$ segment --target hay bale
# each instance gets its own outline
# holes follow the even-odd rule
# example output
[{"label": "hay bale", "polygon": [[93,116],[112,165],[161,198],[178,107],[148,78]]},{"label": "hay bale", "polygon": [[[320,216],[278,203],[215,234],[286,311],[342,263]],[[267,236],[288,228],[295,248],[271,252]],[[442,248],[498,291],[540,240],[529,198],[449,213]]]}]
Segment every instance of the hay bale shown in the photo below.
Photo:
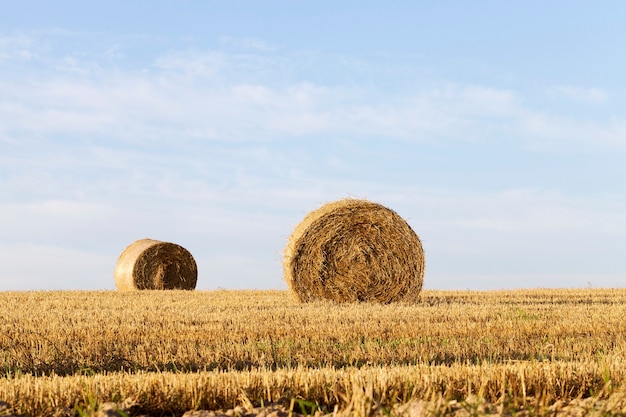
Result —
[{"label": "hay bale", "polygon": [[393,211],[377,203],[355,199],[343,199],[326,205],[308,214],[292,233],[285,250],[283,262],[284,278],[297,299],[303,302],[325,299],[340,302],[356,302],[365,301],[387,303],[399,301],[412,302],[417,300],[422,287],[425,267],[424,252],[419,238],[406,221]]},{"label": "hay bale", "polygon": [[192,255],[184,248],[176,244],[149,239],[140,239],[128,246],[119,257],[114,273],[115,282],[118,290],[152,290],[179,289],[194,290],[197,282],[197,265]]}]

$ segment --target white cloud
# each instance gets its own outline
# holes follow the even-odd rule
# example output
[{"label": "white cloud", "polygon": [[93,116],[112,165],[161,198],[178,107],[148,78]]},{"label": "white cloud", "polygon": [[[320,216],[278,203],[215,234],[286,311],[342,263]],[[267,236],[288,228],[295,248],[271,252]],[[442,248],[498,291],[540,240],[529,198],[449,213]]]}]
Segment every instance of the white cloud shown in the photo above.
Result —
[{"label": "white cloud", "polygon": [[425,192],[417,199],[408,198],[397,203],[387,199],[389,205],[405,216],[412,216],[410,223],[422,240],[427,258],[426,288],[503,288],[585,286],[588,280],[598,286],[626,286],[626,272],[620,251],[626,238],[626,221],[622,214],[626,208],[626,199],[597,198],[593,201],[529,190],[494,193],[449,191]]},{"label": "white cloud", "polygon": [[[546,149],[571,151],[581,144],[587,147],[624,147],[626,124],[623,120],[598,121],[592,118],[573,118],[557,112],[540,112],[526,106],[519,92],[476,84],[466,85],[448,84],[433,88],[388,95],[381,91],[345,85],[325,85],[302,79],[290,82],[270,81],[261,76],[257,82],[251,74],[272,71],[281,60],[292,59],[287,56],[230,54],[223,51],[173,51],[156,59],[146,72],[107,70],[89,61],[72,60],[72,72],[42,72],[26,80],[18,77],[0,82],[0,116],[4,121],[2,136],[6,142],[15,131],[23,136],[40,137],[79,135],[83,137],[100,137],[137,143],[176,142],[191,140],[244,141],[263,141],[317,135],[324,137],[368,136],[430,143],[467,141],[480,142],[507,140]],[[596,102],[607,99],[603,90],[560,86],[552,89],[552,94]],[[81,68],[85,69],[82,76],[74,76]]]},{"label": "white cloud", "polygon": [[547,91],[549,96],[556,98],[560,98],[560,97],[577,102],[591,104],[601,104],[607,101],[608,94],[604,89],[598,88],[590,88],[575,86],[562,85],[549,88]]},{"label": "white cloud", "polygon": [[428,102],[441,103],[442,107],[446,107],[450,106],[457,111],[470,115],[475,115],[480,117],[499,116],[511,116],[516,114],[519,109],[519,99],[513,91],[478,85],[469,85],[463,86],[449,85],[442,88],[431,91],[426,94],[424,98],[429,98]]},{"label": "white cloud", "polygon": [[26,80],[19,77],[0,83],[0,115],[7,123],[3,130],[47,136],[51,134],[97,135],[130,140],[149,137],[164,140],[168,137],[237,140],[263,140],[319,134],[328,135],[364,135],[424,141],[446,138],[455,140],[481,136],[482,125],[491,123],[486,119],[514,117],[518,107],[515,93],[477,85],[463,86],[450,85],[426,91],[391,97],[379,92],[343,85],[324,85],[301,79],[286,83],[275,79],[271,82],[255,82],[251,74],[268,72],[285,65],[286,56],[228,54],[222,51],[174,51],[157,58],[147,72],[108,70],[91,60],[82,61],[74,56],[62,58],[60,63]]},{"label": "white cloud", "polygon": [[470,210],[458,224],[463,229],[486,232],[511,233],[529,236],[529,235],[554,234],[562,233],[566,234],[585,233],[618,234],[626,237],[626,221],[620,213],[626,206],[626,201],[606,201],[596,202],[585,199],[577,199],[530,189],[512,189],[501,192],[483,195],[479,200],[474,193],[470,201],[458,202],[466,210]]},{"label": "white cloud", "polygon": [[262,52],[272,52],[277,50],[278,46],[261,39],[253,38],[238,38],[227,36],[222,36],[219,40],[221,46],[229,48],[245,49],[254,50]]},{"label": "white cloud", "polygon": [[35,288],[113,288],[111,272],[121,251],[136,239],[147,237],[178,243],[190,250],[199,265],[199,288],[283,288],[281,258],[289,234],[306,213],[329,201],[347,196],[345,189],[353,190],[356,197],[383,203],[403,216],[421,237],[427,256],[426,288],[469,288],[473,289],[548,286],[586,286],[587,280],[598,286],[626,284],[619,280],[621,269],[620,243],[626,239],[625,201],[606,199],[589,201],[532,190],[515,190],[493,193],[452,190],[430,190],[405,184],[368,183],[317,180],[317,189],[304,189],[294,183],[285,188],[270,184],[258,184],[215,193],[198,186],[195,194],[178,180],[157,189],[155,193],[124,201],[118,196],[111,202],[88,203],[72,200],[58,200],[0,206],[0,214],[4,221],[0,260],[8,281],[0,282],[1,289]]},{"label": "white cloud", "polygon": [[609,149],[624,149],[626,145],[626,118],[617,117],[601,122],[592,119],[588,120],[552,114],[527,112],[525,116],[520,120],[521,127],[527,134],[527,143],[539,150],[547,150],[566,153],[582,153],[594,149],[598,150]]},{"label": "white cloud", "polygon": [[[472,279],[471,288],[487,288],[501,275],[509,286],[525,286],[530,275],[538,281],[571,273],[586,280],[594,270],[603,278],[619,276],[622,243],[626,240],[626,201],[600,194],[592,200],[536,188],[500,185],[490,192],[486,184],[458,185],[438,181],[439,190],[425,187],[438,175],[461,179],[466,173],[453,165],[409,166],[402,152],[419,154],[421,142],[439,150],[457,144],[489,154],[491,144],[508,145],[513,158],[529,144],[539,150],[578,152],[622,149],[626,143],[626,122],[618,117],[609,121],[574,117],[559,110],[540,113],[525,103],[522,92],[485,85],[444,83],[434,87],[387,93],[382,86],[314,81],[299,73],[282,80],[282,71],[297,64],[293,55],[271,55],[277,50],[252,43],[247,54],[220,51],[174,50],[141,67],[146,70],[112,68],[70,53],[25,76],[5,65],[0,80],[0,193],[5,199],[1,206],[0,262],[14,279],[0,289],[15,288],[14,281],[33,288],[50,283],[53,288],[110,288],[114,261],[124,247],[143,236],[180,243],[192,251],[201,269],[203,288],[232,285],[240,288],[274,287],[281,277],[279,256],[293,227],[309,211],[323,203],[350,195],[382,202],[406,217],[423,239],[427,252],[430,289],[455,285],[463,277]],[[569,87],[555,90],[555,94],[602,102],[601,91],[578,91]],[[10,41],[2,56],[15,58],[21,41]],[[362,150],[373,142],[381,148]],[[31,259],[40,259],[40,269]]]},{"label": "white cloud", "polygon": [[0,34],[0,61],[15,59],[20,60],[29,60],[33,58],[35,54],[34,49],[35,46],[33,40],[29,37],[23,34],[17,34],[10,36]]},{"label": "white cloud", "polygon": [[186,51],[184,52],[174,52],[157,58],[155,63],[156,67],[169,71],[180,71],[190,76],[209,77],[214,76],[223,71],[227,67],[229,59],[227,55],[219,51],[200,52],[194,51]]},{"label": "white cloud", "polygon": [[0,290],[53,290],[86,289],[114,289],[113,272],[116,261],[111,262],[111,257],[92,251],[63,247],[58,247],[51,244],[23,243],[10,243],[0,242],[0,265],[2,265],[2,275],[0,279]]}]

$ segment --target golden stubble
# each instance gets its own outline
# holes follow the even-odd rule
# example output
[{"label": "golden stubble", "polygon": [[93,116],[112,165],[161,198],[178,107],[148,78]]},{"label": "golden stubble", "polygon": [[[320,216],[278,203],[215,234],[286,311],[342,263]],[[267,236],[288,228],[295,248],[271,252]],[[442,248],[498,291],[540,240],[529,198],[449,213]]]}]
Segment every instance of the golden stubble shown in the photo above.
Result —
[{"label": "golden stubble", "polygon": [[104,291],[0,292],[0,398],[27,414],[47,413],[95,400],[102,402],[134,397],[147,410],[166,406],[179,411],[201,407],[230,407],[245,398],[256,405],[299,398],[342,409],[362,410],[363,404],[391,406],[419,399],[441,398],[451,402],[474,394],[494,403],[518,405],[541,399],[546,406],[560,400],[599,395],[607,399],[623,391],[626,374],[626,289],[535,290],[507,291],[422,291],[419,302],[382,304],[318,302],[300,304],[286,291],[157,291],[126,292]]}]

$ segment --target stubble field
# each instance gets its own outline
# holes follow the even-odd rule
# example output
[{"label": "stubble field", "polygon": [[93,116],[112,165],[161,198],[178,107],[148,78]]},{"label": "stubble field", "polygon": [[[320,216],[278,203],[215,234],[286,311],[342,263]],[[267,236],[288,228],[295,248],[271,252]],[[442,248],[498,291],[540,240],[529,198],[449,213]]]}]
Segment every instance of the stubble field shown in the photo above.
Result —
[{"label": "stubble field", "polygon": [[333,414],[338,415],[544,415],[626,415],[626,289],[585,289],[553,290],[538,289],[509,291],[423,291],[418,304],[372,304],[296,303],[287,291],[64,291],[0,292],[0,415],[170,415],[207,416],[216,414],[245,415]]}]

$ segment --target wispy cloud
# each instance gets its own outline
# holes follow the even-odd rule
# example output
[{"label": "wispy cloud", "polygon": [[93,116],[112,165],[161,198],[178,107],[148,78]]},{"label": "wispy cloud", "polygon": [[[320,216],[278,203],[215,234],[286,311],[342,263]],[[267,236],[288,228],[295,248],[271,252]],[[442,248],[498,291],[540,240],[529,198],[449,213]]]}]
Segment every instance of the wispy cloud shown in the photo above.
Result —
[{"label": "wispy cloud", "polygon": [[49,290],[84,289],[113,289],[113,280],[112,276],[115,265],[108,255],[91,251],[64,247],[58,247],[53,244],[9,243],[0,242],[0,264],[3,268],[3,275],[0,281],[0,287],[3,291],[12,290]]},{"label": "wispy cloud", "polygon": [[[492,146],[509,153],[505,163],[515,164],[519,154],[549,152],[621,151],[626,143],[626,122],[622,119],[577,118],[562,110],[536,110],[518,90],[487,84],[447,81],[388,92],[383,85],[344,82],[332,77],[313,79],[297,69],[300,65],[325,66],[325,56],[306,55],[313,61],[302,64],[297,53],[252,40],[221,40],[228,48],[191,49],[185,44],[128,66],[119,38],[102,48],[101,56],[73,50],[48,54],[24,76],[20,65],[37,55],[40,38],[18,35],[0,39],[0,195],[0,218],[4,219],[0,240],[7,277],[45,287],[45,277],[68,278],[64,288],[80,285],[81,276],[97,277],[95,287],[112,286],[111,272],[118,253],[135,239],[147,237],[178,242],[192,251],[201,268],[201,288],[238,284],[240,288],[281,286],[280,254],[293,227],[310,210],[327,201],[351,195],[381,201],[408,218],[423,239],[429,258],[429,287],[438,289],[437,278],[510,273],[540,277],[558,270],[591,270],[589,256],[608,265],[598,273],[614,277],[616,263],[609,260],[626,237],[625,202],[602,194],[592,203],[575,195],[562,195],[537,186],[544,180],[535,178],[534,186],[486,180],[495,190],[466,178],[501,155],[490,153]],[[602,90],[559,87],[552,92],[557,97],[599,104],[608,100]],[[19,263],[38,256],[50,274],[37,279],[35,269],[20,270]],[[345,71],[354,71],[354,62],[347,57]],[[498,180],[505,170],[487,173]],[[460,149],[442,157],[441,149]],[[531,164],[523,174],[534,179]],[[590,248],[589,241],[603,243]]]},{"label": "wispy cloud", "polygon": [[[345,84],[325,84],[291,76],[292,82],[266,76],[274,70],[277,75],[296,64],[285,64],[296,57],[285,51],[280,55],[271,48],[262,48],[256,53],[227,52],[222,50],[190,50],[185,48],[158,56],[143,69],[102,66],[91,58],[83,61],[75,55],[65,55],[42,70],[25,78],[5,72],[4,82],[0,82],[0,115],[6,122],[2,127],[4,141],[9,140],[12,132],[39,137],[78,135],[136,142],[200,140],[233,141],[263,141],[319,135],[323,137],[374,137],[430,143],[445,141],[482,141],[499,140],[503,137],[539,148],[541,143],[565,149],[572,140],[591,146],[623,146],[624,122],[618,119],[605,122],[536,110],[527,106],[521,92],[478,84],[464,85],[449,83],[431,88],[388,94],[380,90]],[[559,86],[549,90],[551,95],[592,103],[603,103],[608,97],[602,89]],[[17,38],[4,38],[5,50],[16,51],[19,45],[26,49],[37,41],[22,35]]]},{"label": "wispy cloud", "polygon": [[608,94],[604,89],[598,88],[591,88],[575,86],[562,85],[549,88],[547,91],[549,96],[556,98],[563,98],[577,102],[591,104],[600,104],[605,103],[608,98]]},{"label": "wispy cloud", "polygon": [[581,153],[591,150],[614,149],[618,150],[626,148],[626,118],[614,117],[602,120],[574,118],[566,115],[552,114],[537,112],[528,112],[521,121],[521,126],[526,132],[528,138],[526,142],[535,149],[555,152],[570,153]]},{"label": "wispy cloud", "polygon": [[304,82],[281,88],[266,85],[241,83],[217,86],[196,86],[192,80],[183,80],[168,74],[160,74],[154,77],[129,74],[123,77],[116,75],[79,81],[61,78],[41,79],[36,85],[12,83],[0,86],[4,99],[0,111],[8,123],[4,131],[16,130],[41,134],[101,134],[111,138],[172,137],[185,138],[206,134],[206,139],[237,140],[267,140],[314,134],[385,136],[391,138],[420,140],[432,132],[454,136],[454,129],[466,130],[469,125],[479,128],[479,119],[502,115],[501,97],[496,97],[497,103],[489,103],[490,97],[473,97],[466,91],[448,92],[443,97],[437,92],[372,104],[361,104],[373,101],[368,98],[361,102],[354,101],[356,97],[363,99],[361,92],[342,87],[330,87]]},{"label": "wispy cloud", "polygon": [[4,35],[0,34],[0,62],[8,60],[30,60],[34,55],[34,42],[32,38],[24,34]]},{"label": "wispy cloud", "polygon": [[[278,184],[262,180],[225,189],[206,181],[164,177],[137,183],[130,179],[128,189],[120,179],[101,201],[93,198],[83,202],[75,198],[0,205],[1,218],[10,220],[3,229],[5,271],[3,278],[13,281],[28,275],[34,287],[44,286],[48,279],[59,280],[53,287],[60,288],[82,287],[80,280],[95,277],[98,287],[112,288],[111,270],[121,250],[137,238],[148,237],[177,242],[191,250],[201,270],[199,288],[282,288],[281,255],[289,234],[307,212],[330,200],[347,196],[346,190],[352,190],[354,196],[384,203],[404,216],[421,238],[428,257],[427,282],[429,288],[483,288],[494,284],[488,280],[496,276],[511,276],[511,281],[498,283],[499,287],[548,285],[539,277],[554,271],[575,271],[579,274],[596,274],[595,282],[618,276],[619,270],[611,259],[619,259],[619,245],[626,237],[626,223],[623,218],[626,202],[622,199],[591,201],[534,190],[511,189],[499,192],[460,192],[456,190],[435,190],[408,184],[369,183],[350,180],[317,179],[313,187],[303,188],[297,183]],[[37,280],[28,267],[22,270],[15,264],[38,256],[49,272]],[[147,186],[142,195],[134,193]],[[467,283],[468,276],[477,277]],[[80,255],[81,262],[73,262]]]},{"label": "wispy cloud", "polygon": [[155,62],[155,67],[169,71],[180,71],[190,76],[199,77],[211,77],[227,69],[229,57],[225,53],[218,51],[201,52],[195,51],[184,51],[182,52],[170,53],[164,56],[158,57]]},{"label": "wispy cloud", "polygon": [[252,38],[248,37],[244,38],[239,38],[228,36],[222,36],[219,40],[220,46],[227,48],[233,48],[238,49],[251,50],[263,52],[273,52],[279,49],[279,46],[258,38]]}]

